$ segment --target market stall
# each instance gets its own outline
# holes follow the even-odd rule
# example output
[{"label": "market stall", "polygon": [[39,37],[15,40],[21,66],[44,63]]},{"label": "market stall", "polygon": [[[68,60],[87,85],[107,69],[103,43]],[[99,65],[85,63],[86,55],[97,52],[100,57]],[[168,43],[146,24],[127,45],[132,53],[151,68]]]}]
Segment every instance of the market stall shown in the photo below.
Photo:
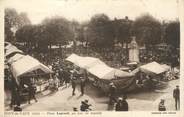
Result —
[{"label": "market stall", "polygon": [[159,88],[157,89],[163,88],[167,86],[167,84],[164,80],[164,76],[165,74],[168,70],[168,68],[164,67],[160,64],[156,62],[152,62],[147,64],[146,64],[139,67],[137,70],[133,71],[133,72],[137,74],[137,83],[141,82],[141,83],[144,88],[152,89]]},{"label": "market stall", "polygon": [[107,93],[109,89],[109,83],[112,82],[117,86],[119,91],[127,91],[132,88],[133,89],[130,85],[131,85],[135,84],[133,79],[134,75],[134,74],[119,70],[108,66],[103,62],[98,59],[99,58],[87,57],[83,57],[73,54],[66,59],[67,60],[71,62],[75,65],[81,68],[86,69],[89,74],[89,79],[92,83],[95,86],[99,88],[104,92]]},{"label": "market stall", "polygon": [[5,47],[5,57],[7,58],[11,57],[12,54],[18,53],[22,53],[24,52],[20,50],[16,47],[12,45],[7,45],[9,46]]},{"label": "market stall", "polygon": [[163,66],[156,62],[153,62],[140,66],[140,70],[143,72],[151,74],[157,74],[157,75],[162,73],[168,71],[168,69],[163,67]]},{"label": "market stall", "polygon": [[19,53],[16,54],[8,59],[7,58],[7,63],[10,64],[11,64],[16,61],[20,59],[26,55],[18,54]]},{"label": "market stall", "polygon": [[10,68],[14,78],[15,78],[17,82],[20,86],[24,86],[21,84],[24,84],[31,81],[29,80],[32,79],[34,84],[35,84],[39,92],[44,90],[46,86],[49,82],[48,81],[52,72],[53,71],[46,66],[39,62],[39,61],[28,55],[26,55],[17,60],[18,61],[12,62],[12,63]]},{"label": "market stall", "polygon": [[12,63],[11,66],[11,70],[13,74],[14,77],[17,78],[20,76],[33,71],[39,69],[43,71],[43,72],[48,74],[53,72],[51,71],[53,70],[51,70],[46,66],[39,62],[39,61],[28,55],[27,55],[23,57],[17,61]]}]

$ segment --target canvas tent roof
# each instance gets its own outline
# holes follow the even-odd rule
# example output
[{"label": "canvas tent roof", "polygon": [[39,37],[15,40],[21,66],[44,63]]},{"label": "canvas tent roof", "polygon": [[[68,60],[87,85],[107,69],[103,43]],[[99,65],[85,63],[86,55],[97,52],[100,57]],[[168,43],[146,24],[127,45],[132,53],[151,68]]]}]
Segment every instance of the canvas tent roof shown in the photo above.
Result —
[{"label": "canvas tent roof", "polygon": [[23,57],[17,61],[12,63],[11,65],[11,69],[14,76],[16,78],[26,73],[32,72],[32,71],[40,69],[44,72],[47,73],[52,73],[52,70],[51,70],[46,66],[39,62],[39,61],[28,55]]},{"label": "canvas tent roof", "polygon": [[140,70],[139,66],[138,68],[137,68],[130,72],[133,74],[137,74]]},{"label": "canvas tent roof", "polygon": [[77,61],[76,65],[82,68],[88,69],[98,64],[105,64],[103,62],[96,58],[88,57],[84,57],[82,58],[77,60]]},{"label": "canvas tent roof", "polygon": [[87,69],[87,71],[94,75],[95,76],[102,79],[112,79],[116,77],[114,76],[121,77],[128,77],[132,76],[132,74],[116,69],[112,68],[108,66],[103,62],[100,59],[91,57],[82,57],[75,54],[73,54],[69,56],[66,60],[67,60],[78,66],[82,68]]},{"label": "canvas tent roof", "polygon": [[118,77],[122,77],[120,78],[126,77],[130,77],[134,76],[134,74],[127,72],[116,69],[115,70],[115,76]]},{"label": "canvas tent roof", "polygon": [[[167,70],[170,70],[171,67],[169,65],[163,64],[162,67],[163,67]],[[179,73],[179,68],[178,70],[175,66],[174,71],[175,73]]]},{"label": "canvas tent roof", "polygon": [[132,77],[133,75],[133,74],[126,72],[116,69],[110,67],[104,64],[99,64],[95,66],[89,69],[88,68],[88,72],[89,72],[94,75],[98,77],[99,78],[109,80],[114,78],[117,77],[123,78],[124,77]]},{"label": "canvas tent roof", "polygon": [[97,58],[89,57],[82,57],[75,54],[73,54],[69,56],[66,60],[67,60],[80,67],[86,69],[88,69],[98,64],[106,64],[104,63]]},{"label": "canvas tent roof", "polygon": [[81,57],[75,54],[71,54],[70,56],[66,58],[66,60],[71,62],[74,63],[75,63],[77,59],[81,59]]},{"label": "canvas tent roof", "polygon": [[7,42],[5,42],[5,47],[3,48],[8,49],[12,46],[13,46],[11,43]]},{"label": "canvas tent roof", "polygon": [[88,72],[89,72],[94,75],[98,77],[98,78],[105,79],[110,79],[114,78],[115,69],[108,66],[104,64],[100,64],[96,65],[93,67],[89,69],[88,68]]},{"label": "canvas tent roof", "polygon": [[7,48],[5,48],[5,56],[7,56],[15,52],[17,52],[24,53],[16,47],[14,46],[10,46]]},{"label": "canvas tent roof", "polygon": [[140,69],[142,72],[149,73],[159,74],[164,72],[168,70],[163,67],[161,67],[163,66],[156,62],[152,62],[145,65],[141,66],[140,65]]},{"label": "canvas tent roof", "polygon": [[15,55],[7,60],[8,63],[12,63],[20,59],[26,55],[19,54],[15,54]]},{"label": "canvas tent roof", "polygon": [[135,62],[129,62],[131,63],[127,63],[127,65],[137,65],[139,63]]},{"label": "canvas tent roof", "polygon": [[169,70],[170,68],[170,66],[166,64],[164,64],[161,65],[164,69]]}]

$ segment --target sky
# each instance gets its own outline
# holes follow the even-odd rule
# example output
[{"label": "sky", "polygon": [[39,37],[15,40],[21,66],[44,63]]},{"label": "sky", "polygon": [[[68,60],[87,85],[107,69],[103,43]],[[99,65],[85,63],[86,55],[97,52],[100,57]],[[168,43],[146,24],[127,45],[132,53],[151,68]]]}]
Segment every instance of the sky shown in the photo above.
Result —
[{"label": "sky", "polygon": [[179,14],[178,5],[178,0],[5,0],[5,8],[15,8],[19,14],[21,12],[26,12],[28,16],[32,23],[33,24],[37,24],[41,22],[44,18],[48,17],[57,16],[61,16],[66,18],[70,20],[76,20],[80,22],[88,21],[94,15],[100,13],[104,13],[110,17],[110,19],[119,18],[123,18],[126,16],[133,20],[137,17],[145,13],[149,13],[150,14],[159,20],[175,20],[177,19]]}]

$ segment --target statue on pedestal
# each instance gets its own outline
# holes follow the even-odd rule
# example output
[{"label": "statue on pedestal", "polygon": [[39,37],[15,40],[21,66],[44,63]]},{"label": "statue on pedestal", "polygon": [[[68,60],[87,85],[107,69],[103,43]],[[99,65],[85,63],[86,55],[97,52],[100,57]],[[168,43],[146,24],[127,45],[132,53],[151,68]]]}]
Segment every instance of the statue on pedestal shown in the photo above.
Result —
[{"label": "statue on pedestal", "polygon": [[132,41],[130,42],[129,55],[129,62],[137,62],[138,64],[139,60],[139,49],[138,45],[136,41],[136,37],[132,37]]}]

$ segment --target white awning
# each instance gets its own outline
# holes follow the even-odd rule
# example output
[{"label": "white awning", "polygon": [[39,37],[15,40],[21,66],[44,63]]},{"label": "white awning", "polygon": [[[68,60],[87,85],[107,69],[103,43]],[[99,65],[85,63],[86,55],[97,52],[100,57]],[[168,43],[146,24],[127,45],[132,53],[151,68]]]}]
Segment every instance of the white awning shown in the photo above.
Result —
[{"label": "white awning", "polygon": [[98,77],[98,78],[105,79],[111,79],[115,77],[115,69],[108,66],[104,64],[100,64],[98,65],[97,65],[89,69],[88,68],[88,72],[89,72],[94,75]]},{"label": "white awning", "polygon": [[14,56],[9,58],[7,61],[7,63],[11,63],[10,64],[20,59],[26,55],[19,54],[15,54]]},{"label": "white awning", "polygon": [[133,74],[128,72],[122,71],[118,69],[115,69],[115,74],[113,74],[117,77],[122,77],[120,78],[126,77],[130,77],[135,75]]},{"label": "white awning", "polygon": [[17,52],[24,53],[16,47],[14,46],[10,46],[6,48],[5,49],[5,56],[7,56],[11,54],[12,53]]},{"label": "white awning", "polygon": [[46,73],[52,73],[52,70],[50,69],[46,66],[39,62],[39,61],[28,55],[23,57],[17,61],[12,63],[11,65],[11,69],[14,76],[16,78],[24,74],[34,71],[39,69]]},{"label": "white awning", "polygon": [[163,64],[161,65],[164,69],[169,70],[170,70],[171,67],[170,66],[166,64]]},{"label": "white awning", "polygon": [[105,63],[101,61],[97,58],[91,57],[82,57],[75,54],[73,54],[69,56],[66,60],[71,62],[79,67],[86,69],[88,69],[98,64],[105,64]]},{"label": "white awning", "polygon": [[153,62],[149,63],[140,67],[140,69],[142,72],[149,73],[159,74],[167,71],[168,70],[163,67],[163,66],[156,62]]},{"label": "white awning", "polygon": [[71,54],[70,56],[66,58],[66,60],[71,62],[75,64],[78,58],[79,60],[81,57],[75,54]]},{"label": "white awning", "polygon": [[92,74],[97,77],[101,79],[109,79],[107,80],[115,78],[115,76],[120,77],[128,77],[132,76],[132,74],[116,69],[112,68],[108,66],[103,62],[100,59],[91,57],[82,57],[75,54],[73,54],[69,56],[66,60],[67,60],[80,67],[85,69]]}]

